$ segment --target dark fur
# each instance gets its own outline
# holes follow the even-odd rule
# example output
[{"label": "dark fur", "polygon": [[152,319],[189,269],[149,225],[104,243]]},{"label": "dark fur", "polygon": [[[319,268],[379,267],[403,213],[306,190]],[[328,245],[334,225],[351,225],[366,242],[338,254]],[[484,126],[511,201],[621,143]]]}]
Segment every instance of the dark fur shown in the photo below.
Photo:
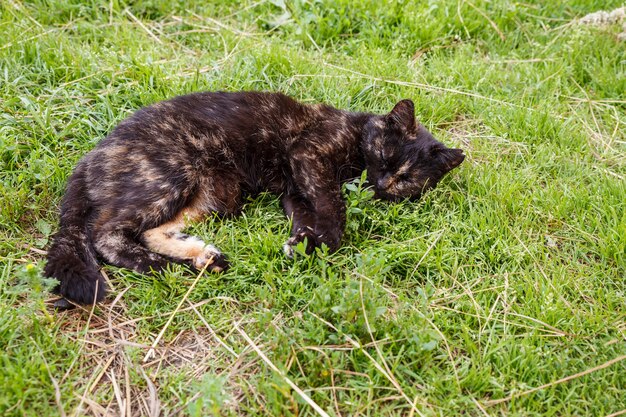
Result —
[{"label": "dark fur", "polygon": [[[56,292],[77,303],[87,304],[102,300],[105,295],[105,284],[99,272],[97,258],[112,264],[143,272],[162,269],[169,261],[181,261],[148,250],[144,243],[144,232],[168,222],[184,209],[192,206],[203,214],[233,214],[240,210],[244,196],[266,191],[281,195],[284,209],[293,222],[292,236],[286,244],[286,251],[306,238],[309,251],[325,243],[332,252],[340,246],[346,218],[340,183],[358,176],[366,168],[377,197],[392,200],[418,197],[427,189],[434,187],[444,174],[460,164],[464,157],[461,150],[447,148],[415,121],[413,103],[409,100],[400,101],[388,115],[347,112],[324,105],[304,105],[282,94],[245,92],[241,93],[199,93],[179,97],[144,108],[119,124],[107,138],[81,160],[69,180],[61,211],[60,228],[49,251],[45,274],[60,280]],[[229,263],[217,250],[213,265],[225,270]],[[178,239],[192,239],[178,232]]]}]

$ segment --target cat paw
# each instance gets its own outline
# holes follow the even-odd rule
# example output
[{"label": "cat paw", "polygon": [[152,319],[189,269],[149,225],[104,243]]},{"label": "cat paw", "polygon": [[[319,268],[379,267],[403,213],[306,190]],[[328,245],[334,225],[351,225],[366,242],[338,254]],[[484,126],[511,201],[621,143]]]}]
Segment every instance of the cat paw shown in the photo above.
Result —
[{"label": "cat paw", "polygon": [[288,258],[293,258],[294,252],[294,248],[293,248],[297,243],[294,237],[290,237],[283,245],[283,251]]},{"label": "cat paw", "polygon": [[53,307],[56,311],[63,311],[70,310],[75,308],[75,305],[71,303],[71,302],[64,298],[59,298],[52,303]]},{"label": "cat paw", "polygon": [[221,272],[227,270],[229,267],[229,263],[225,255],[221,253],[218,249],[211,245],[206,245],[204,250],[201,254],[193,258],[192,262],[194,267],[199,270],[203,269],[208,262],[206,269],[212,272]]},{"label": "cat paw", "polygon": [[301,242],[306,242],[305,253],[310,255],[314,250],[316,246],[316,238],[314,234],[312,229],[307,227],[307,228],[301,230],[287,240],[283,246],[283,250],[285,254],[288,258],[293,258],[295,251],[295,247]]}]

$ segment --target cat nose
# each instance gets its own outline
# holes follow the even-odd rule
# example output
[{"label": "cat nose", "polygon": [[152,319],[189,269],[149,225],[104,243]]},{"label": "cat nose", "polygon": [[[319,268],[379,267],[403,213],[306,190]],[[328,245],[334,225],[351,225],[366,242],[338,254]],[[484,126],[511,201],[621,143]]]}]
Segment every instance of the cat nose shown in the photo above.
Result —
[{"label": "cat nose", "polygon": [[392,177],[388,174],[378,179],[377,183],[377,187],[380,189],[386,189],[391,185],[392,181]]}]

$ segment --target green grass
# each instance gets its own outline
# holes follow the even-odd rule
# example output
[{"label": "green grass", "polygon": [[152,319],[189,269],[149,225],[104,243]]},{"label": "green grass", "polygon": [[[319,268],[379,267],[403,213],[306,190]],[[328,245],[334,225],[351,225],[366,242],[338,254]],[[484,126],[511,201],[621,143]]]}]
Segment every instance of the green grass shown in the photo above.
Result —
[{"label": "green grass", "polygon": [[[0,414],[10,416],[105,415],[319,415],[287,381],[291,381],[330,416],[533,416],[604,416],[626,411],[626,46],[617,39],[621,24],[593,27],[574,24],[584,14],[624,5],[612,0],[387,2],[360,1],[148,1],[8,0],[0,5],[0,395]],[[199,278],[180,266],[155,278],[112,267],[104,267],[113,289],[107,301],[91,310],[54,313],[47,304],[49,282],[41,278],[45,248],[57,225],[58,206],[66,180],[76,162],[122,119],[141,106],[193,90],[279,90],[306,102],[324,102],[346,109],[385,112],[400,98],[415,99],[419,119],[446,144],[466,149],[466,162],[419,202],[391,204],[370,200],[360,187],[346,191],[350,209],[344,245],[339,252],[287,260],[280,249],[290,230],[274,195],[248,202],[242,217],[201,223],[191,230],[220,246],[234,261],[229,273]],[[144,363],[144,356],[157,339],[156,356]]]}]

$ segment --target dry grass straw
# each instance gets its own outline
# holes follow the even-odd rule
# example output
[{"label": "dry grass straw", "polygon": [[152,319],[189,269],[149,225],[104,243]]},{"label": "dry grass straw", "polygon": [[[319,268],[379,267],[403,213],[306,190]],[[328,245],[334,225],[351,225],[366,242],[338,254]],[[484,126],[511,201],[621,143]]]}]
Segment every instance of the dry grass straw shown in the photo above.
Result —
[{"label": "dry grass straw", "polygon": [[[57,319],[67,335],[79,342],[80,348],[76,358],[60,381],[67,378],[69,374],[79,372],[86,376],[74,390],[79,404],[72,410],[65,409],[58,392],[56,400],[61,415],[65,414],[73,416],[87,415],[96,416],[160,416],[163,409],[159,381],[162,372],[173,370],[188,376],[189,380],[198,380],[208,371],[219,349],[223,348],[233,354],[232,349],[207,326],[208,331],[198,330],[194,331],[188,330],[181,331],[168,343],[163,343],[163,335],[173,317],[180,313],[192,311],[199,315],[198,308],[211,300],[193,304],[186,299],[194,287],[193,283],[175,310],[165,315],[169,317],[168,322],[150,345],[146,344],[138,333],[138,323],[153,317],[147,316],[130,319],[127,313],[128,309],[123,300],[128,288],[116,289],[110,284],[118,295],[108,304],[102,304],[86,309],[82,307],[59,314]],[[140,349],[150,353],[151,361],[138,361],[128,348]],[[203,275],[201,270],[194,283]],[[181,308],[185,301],[190,306]],[[54,385],[56,380],[50,375]]]},{"label": "dry grass straw", "polygon": [[537,387],[517,393],[510,394],[509,396],[500,399],[483,402],[485,406],[490,406],[507,402],[513,399],[528,395],[541,390],[552,387],[556,385],[561,384],[609,367],[622,361],[626,360],[626,355],[622,355],[597,366],[587,369],[583,371]]}]

